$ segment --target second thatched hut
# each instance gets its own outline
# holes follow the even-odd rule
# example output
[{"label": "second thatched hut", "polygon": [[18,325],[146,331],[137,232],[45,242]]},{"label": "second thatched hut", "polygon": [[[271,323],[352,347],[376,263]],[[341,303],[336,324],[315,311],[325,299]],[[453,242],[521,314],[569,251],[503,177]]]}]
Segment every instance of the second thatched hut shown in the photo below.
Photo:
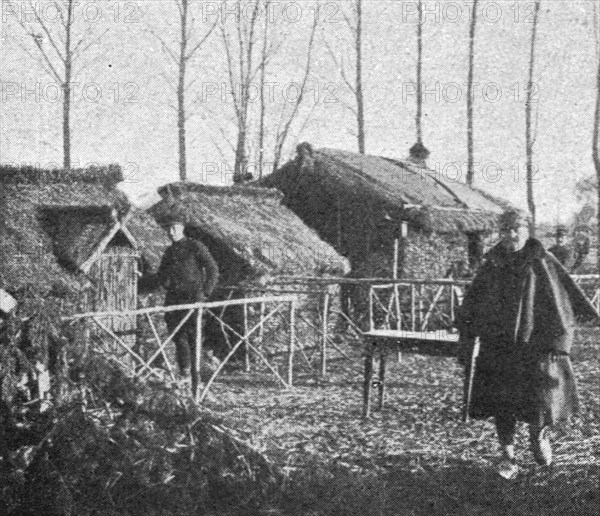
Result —
[{"label": "second thatched hut", "polygon": [[[296,292],[301,296],[301,306],[318,307],[319,298],[311,299],[311,295],[294,285],[286,285],[277,279],[293,276],[337,277],[349,272],[349,263],[336,252],[332,246],[320,239],[316,232],[305,225],[298,216],[282,204],[283,195],[278,190],[248,186],[234,186],[224,187],[187,183],[172,183],[159,188],[159,193],[162,199],[148,210],[161,225],[174,211],[186,219],[186,235],[204,242],[219,265],[220,277],[215,296],[215,300],[222,299]],[[232,312],[230,323],[239,328],[239,315]],[[312,326],[319,324],[313,317]]]}]

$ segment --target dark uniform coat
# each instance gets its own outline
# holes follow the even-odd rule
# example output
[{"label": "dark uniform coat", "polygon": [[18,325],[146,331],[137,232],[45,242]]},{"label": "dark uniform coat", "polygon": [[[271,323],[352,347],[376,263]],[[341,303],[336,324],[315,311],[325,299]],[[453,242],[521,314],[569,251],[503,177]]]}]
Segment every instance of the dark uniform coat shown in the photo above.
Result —
[{"label": "dark uniform coat", "polygon": [[[212,293],[218,281],[218,266],[206,246],[197,240],[189,238],[184,238],[173,243],[165,252],[158,270],[156,274],[143,278],[140,282],[142,289],[152,289],[162,285],[166,290],[165,305],[167,306],[191,304],[207,300]],[[177,332],[174,338],[180,370],[185,373],[195,359],[196,321],[195,317],[189,317]],[[177,310],[165,312],[165,320],[169,334],[173,333],[179,326],[181,321],[187,314],[188,310]]]},{"label": "dark uniform coat", "polygon": [[541,243],[534,239],[529,239],[520,251],[512,252],[499,245],[490,251],[465,296],[458,321],[462,344],[458,358],[464,363],[468,362],[474,337],[480,337],[481,346],[474,377],[470,417],[485,418],[504,412],[512,413],[520,420],[543,425],[552,424],[577,410],[577,393],[570,356],[576,320],[586,321],[597,320],[598,315],[592,305],[555,257],[545,251]]},{"label": "dark uniform coat", "polygon": [[195,239],[183,238],[173,244],[166,250],[156,275],[158,283],[165,287],[167,292],[165,304],[170,305],[192,303],[206,300],[212,294],[218,279],[218,266],[205,245]]}]

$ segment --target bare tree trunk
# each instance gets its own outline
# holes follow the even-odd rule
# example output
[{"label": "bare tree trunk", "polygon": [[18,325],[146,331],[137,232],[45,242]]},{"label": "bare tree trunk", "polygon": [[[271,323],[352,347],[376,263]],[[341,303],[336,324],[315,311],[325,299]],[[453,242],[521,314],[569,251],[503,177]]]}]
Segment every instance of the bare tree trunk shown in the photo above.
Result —
[{"label": "bare tree trunk", "polygon": [[529,228],[529,237],[535,237],[536,231],[536,209],[533,188],[533,146],[535,139],[532,130],[532,101],[535,55],[535,46],[540,6],[540,0],[536,0],[534,8],[530,52],[529,69],[527,86],[526,91],[525,116],[526,130],[526,169],[527,191],[527,199],[529,211],[531,216]]},{"label": "bare tree trunk", "polygon": [[279,165],[282,155],[282,150],[290,130],[293,121],[296,117],[303,100],[306,88],[306,85],[310,74],[312,62],[312,55],[317,27],[318,25],[318,17],[315,16],[310,33],[307,51],[307,59],[302,82],[299,89],[299,94],[294,104],[292,111],[289,116],[281,131],[278,130],[276,137],[276,141],[274,153],[273,168],[275,171]]},{"label": "bare tree trunk", "polygon": [[175,0],[179,12],[180,32],[178,44],[178,50],[174,50],[170,44],[163,38],[161,32],[151,31],[154,36],[160,41],[163,51],[169,58],[177,71],[177,81],[167,81],[175,92],[176,96],[178,155],[178,163],[179,179],[183,182],[187,181],[187,146],[186,123],[188,119],[186,104],[186,92],[189,87],[186,83],[186,78],[189,62],[210,36],[217,24],[217,20],[200,36],[194,26],[194,17],[189,10],[195,5],[188,0]]},{"label": "bare tree trunk", "polygon": [[233,183],[243,183],[245,174],[247,160],[246,155],[246,128],[247,120],[245,117],[238,130],[236,147]]},{"label": "bare tree trunk", "polygon": [[[261,54],[260,87],[260,105],[259,122],[258,145],[258,179],[262,178],[263,174],[264,160],[265,130],[266,107],[265,90],[266,69],[268,54],[267,56],[268,42],[268,17],[265,13],[265,18],[263,30],[263,38]],[[268,8],[268,1],[264,6]]]},{"label": "bare tree trunk", "polygon": [[473,130],[473,110],[474,96],[472,90],[473,86],[474,68],[474,54],[477,14],[478,0],[473,0],[469,37],[469,59],[467,85],[467,149],[468,153],[467,172],[466,180],[468,184],[473,184],[474,180],[474,153]]},{"label": "bare tree trunk", "polygon": [[364,107],[364,103],[362,77],[362,0],[356,0],[356,13],[357,17],[356,32],[356,94],[357,108],[358,142],[359,153],[365,154],[365,130]]},{"label": "bare tree trunk", "polygon": [[71,168],[71,145],[70,122],[71,94],[72,64],[73,54],[71,46],[71,33],[73,21],[73,0],[68,0],[65,41],[65,72],[63,85],[63,92],[64,96],[63,103],[63,169],[68,172]]},{"label": "bare tree trunk", "polygon": [[600,127],[600,55],[598,55],[598,63],[596,83],[596,101],[593,128],[592,156],[598,182],[597,193],[597,244],[596,248],[597,252],[597,262],[598,272],[600,275],[600,153],[599,149]]},{"label": "bare tree trunk", "polygon": [[416,72],[417,90],[416,94],[417,96],[416,124],[417,140],[418,143],[422,143],[422,86],[421,82],[422,68],[422,0],[419,0],[418,5],[417,43],[417,74]]},{"label": "bare tree trunk", "polygon": [[[236,109],[238,124],[238,131],[235,152],[233,183],[243,183],[246,179],[248,161],[247,150],[247,137],[249,130],[248,124],[249,116],[249,102],[250,89],[255,70],[253,68],[254,47],[256,43],[255,31],[260,9],[260,3],[256,0],[252,12],[251,18],[244,24],[244,16],[237,20],[236,25],[239,52],[238,59],[240,86],[240,94],[239,105]],[[228,48],[228,61],[231,87],[235,92],[235,84],[232,73],[232,63]],[[228,46],[228,40],[224,34],[224,43]],[[234,104],[236,103],[234,91]]]},{"label": "bare tree trunk", "polygon": [[186,145],[186,131],[185,124],[186,120],[185,105],[185,82],[187,58],[186,55],[187,51],[188,33],[187,35],[188,25],[188,9],[189,7],[188,0],[181,0],[181,10],[180,14],[181,28],[181,34],[179,64],[177,91],[177,115],[178,137],[179,169],[179,173],[180,181],[185,182],[187,178]]}]

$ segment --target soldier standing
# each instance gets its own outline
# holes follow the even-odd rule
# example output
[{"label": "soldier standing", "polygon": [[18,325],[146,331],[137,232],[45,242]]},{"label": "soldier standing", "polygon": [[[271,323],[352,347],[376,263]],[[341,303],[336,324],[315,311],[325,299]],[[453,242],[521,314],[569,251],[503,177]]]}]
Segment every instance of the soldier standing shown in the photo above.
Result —
[{"label": "soldier standing", "polygon": [[[173,243],[165,252],[155,278],[154,282],[166,288],[165,306],[189,304],[205,301],[212,293],[218,281],[218,266],[206,246],[197,240],[184,236],[184,217],[172,216],[166,223],[169,236]],[[179,330],[174,338],[179,369],[182,376],[189,376],[191,361],[195,359],[196,322],[194,317],[190,317]],[[165,320],[169,333],[173,332],[187,314],[187,310],[165,312]]]},{"label": "soldier standing", "polygon": [[514,440],[517,422],[523,421],[529,424],[531,448],[535,459],[540,465],[549,465],[553,458],[548,432],[549,427],[575,412],[578,406],[575,380],[570,356],[576,319],[584,321],[597,320],[598,314],[579,288],[551,254],[546,251],[538,240],[529,238],[521,249],[525,229],[520,214],[510,210],[500,217],[500,242],[486,256],[465,296],[458,322],[461,339],[459,361],[464,365],[472,363],[468,358],[473,353],[474,337],[480,337],[480,350],[473,377],[471,403],[467,411],[472,418],[494,418],[502,454],[498,472],[505,478],[513,478],[518,472],[514,447]]}]

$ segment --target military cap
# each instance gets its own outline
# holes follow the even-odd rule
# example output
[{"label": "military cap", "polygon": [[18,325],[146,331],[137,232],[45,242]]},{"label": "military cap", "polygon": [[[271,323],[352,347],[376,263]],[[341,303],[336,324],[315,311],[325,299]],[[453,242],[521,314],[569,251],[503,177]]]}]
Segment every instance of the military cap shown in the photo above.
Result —
[{"label": "military cap", "polygon": [[555,235],[558,236],[563,236],[567,234],[568,232],[567,226],[560,224],[556,226]]},{"label": "military cap", "polygon": [[162,223],[163,226],[167,227],[171,226],[175,224],[180,224],[184,225],[188,222],[185,214],[179,211],[173,211],[168,214],[163,218]]},{"label": "military cap", "polygon": [[513,209],[508,209],[501,214],[498,220],[499,229],[503,230],[510,229],[517,229],[523,225],[524,225],[526,221],[523,215],[520,211]]}]

